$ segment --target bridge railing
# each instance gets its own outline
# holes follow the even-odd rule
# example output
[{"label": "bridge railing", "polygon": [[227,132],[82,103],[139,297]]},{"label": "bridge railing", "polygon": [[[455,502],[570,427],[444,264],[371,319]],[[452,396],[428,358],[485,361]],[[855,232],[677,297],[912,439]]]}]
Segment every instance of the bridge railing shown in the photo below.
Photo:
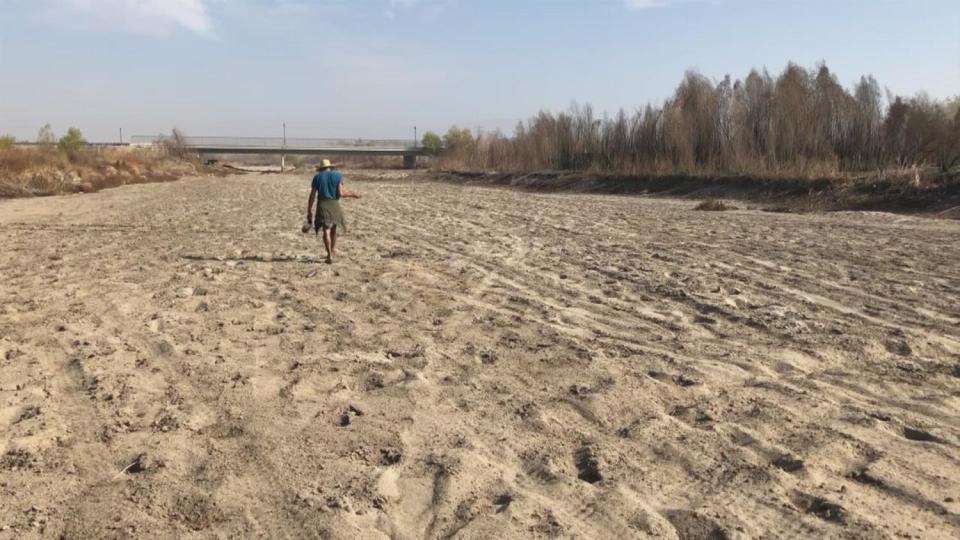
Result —
[{"label": "bridge railing", "polygon": [[[398,139],[329,138],[295,138],[289,137],[285,139],[281,137],[233,137],[199,136],[199,137],[182,137],[183,144],[193,147],[241,148],[258,148],[271,149],[292,148],[353,148],[406,149],[414,146],[413,141]],[[148,136],[144,135],[133,135],[130,140],[132,144],[157,144],[173,141],[173,137],[165,135]]]}]

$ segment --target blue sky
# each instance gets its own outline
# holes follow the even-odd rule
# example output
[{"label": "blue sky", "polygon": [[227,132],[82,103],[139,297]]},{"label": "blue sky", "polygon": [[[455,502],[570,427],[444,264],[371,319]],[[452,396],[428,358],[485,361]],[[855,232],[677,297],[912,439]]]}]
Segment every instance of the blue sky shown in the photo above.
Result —
[{"label": "blue sky", "polygon": [[50,122],[58,134],[78,125],[91,140],[115,140],[122,126],[125,135],[167,132],[176,125],[189,135],[279,136],[284,121],[289,136],[412,137],[412,126],[444,132],[451,124],[511,131],[516,122],[544,109],[565,110],[572,102],[591,103],[597,111],[630,110],[668,97],[687,69],[696,69],[711,78],[742,78],[754,67],[777,73],[791,60],[810,67],[823,59],[848,87],[863,74],[872,74],[894,93],[911,94],[924,90],[936,98],[960,94],[960,0],[0,0],[0,132],[32,140],[43,123]]}]

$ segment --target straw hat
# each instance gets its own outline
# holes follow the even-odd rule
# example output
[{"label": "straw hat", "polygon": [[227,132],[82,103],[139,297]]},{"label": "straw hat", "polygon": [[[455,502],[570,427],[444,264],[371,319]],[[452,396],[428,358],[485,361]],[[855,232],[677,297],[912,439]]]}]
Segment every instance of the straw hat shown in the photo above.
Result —
[{"label": "straw hat", "polygon": [[316,169],[319,170],[331,168],[335,166],[336,165],[332,163],[327,159],[323,159],[320,164],[316,165]]}]

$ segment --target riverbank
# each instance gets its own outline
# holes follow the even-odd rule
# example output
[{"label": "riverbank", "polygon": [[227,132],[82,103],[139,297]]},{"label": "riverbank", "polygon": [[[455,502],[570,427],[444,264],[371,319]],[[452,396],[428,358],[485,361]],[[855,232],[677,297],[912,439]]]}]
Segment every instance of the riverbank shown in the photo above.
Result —
[{"label": "riverbank", "polygon": [[461,171],[435,171],[428,176],[434,180],[466,185],[484,185],[510,187],[539,192],[563,192],[632,195],[648,195],[695,199],[730,199],[754,204],[763,209],[792,212],[857,210],[936,215],[960,219],[960,174],[944,176],[918,183],[901,178],[892,180],[875,177],[803,179],[799,178],[775,178],[744,175],[712,176],[682,175],[623,175],[575,172],[506,173]]}]

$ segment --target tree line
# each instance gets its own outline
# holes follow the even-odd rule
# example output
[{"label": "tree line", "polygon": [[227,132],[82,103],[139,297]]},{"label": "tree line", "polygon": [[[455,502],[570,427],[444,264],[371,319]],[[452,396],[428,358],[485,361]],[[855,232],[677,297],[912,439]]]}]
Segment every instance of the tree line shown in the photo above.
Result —
[{"label": "tree line", "polygon": [[672,96],[658,106],[651,104],[635,111],[598,116],[590,106],[575,106],[557,114],[545,111],[518,126],[511,137],[498,132],[475,135],[467,129],[454,127],[442,138],[432,133],[424,135],[424,146],[437,152],[447,166],[502,170],[590,170],[639,174],[718,173],[818,176],[932,166],[946,172],[960,163],[960,96],[940,102],[922,94],[907,98],[882,91],[873,76],[864,76],[850,89],[844,88],[825,64],[809,70],[791,62],[777,77],[753,69],[744,80],[732,80],[729,75],[717,83],[694,71],[687,72]]}]

